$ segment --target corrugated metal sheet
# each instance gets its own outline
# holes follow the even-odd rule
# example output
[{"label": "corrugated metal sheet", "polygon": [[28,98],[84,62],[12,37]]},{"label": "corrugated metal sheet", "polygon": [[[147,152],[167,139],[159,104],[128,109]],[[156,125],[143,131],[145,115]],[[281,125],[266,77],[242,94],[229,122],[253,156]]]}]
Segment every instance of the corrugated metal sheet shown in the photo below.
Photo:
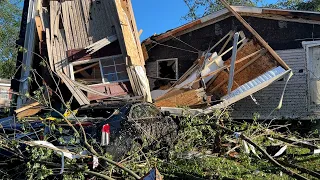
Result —
[{"label": "corrugated metal sheet", "polygon": [[236,89],[231,92],[230,94],[220,98],[224,101],[212,107],[208,108],[209,109],[224,108],[246,97],[251,95],[251,94],[259,91],[267,87],[272,83],[284,77],[292,71],[290,70],[286,70],[280,66],[275,68],[268,71],[254,79],[242,85]]},{"label": "corrugated metal sheet", "polygon": [[[308,91],[307,84],[307,76],[306,57],[304,49],[293,49],[289,50],[276,51],[279,55],[292,69],[294,74],[287,86],[284,97],[283,101],[283,105],[281,109],[273,113],[269,118],[302,118],[304,119],[311,115],[307,110],[307,95]],[[251,119],[255,113],[258,113],[262,119],[267,117],[273,109],[277,107],[285,84],[285,80],[280,80],[263,89],[259,91],[253,95],[259,104],[260,105],[255,104],[250,97],[245,98],[239,101],[233,105],[233,117],[237,119]]]}]

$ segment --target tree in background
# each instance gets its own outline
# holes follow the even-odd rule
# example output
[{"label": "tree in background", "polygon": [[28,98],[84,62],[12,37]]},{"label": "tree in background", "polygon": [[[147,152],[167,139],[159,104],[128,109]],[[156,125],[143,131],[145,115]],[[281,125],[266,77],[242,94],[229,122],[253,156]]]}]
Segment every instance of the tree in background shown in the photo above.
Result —
[{"label": "tree in background", "polygon": [[[299,10],[316,11],[320,11],[320,0],[277,0],[279,1],[273,4],[262,4],[265,3],[263,0],[227,0],[227,1],[230,5],[251,6],[260,6],[273,8],[286,9]],[[184,0],[185,3],[189,9],[188,13],[184,16],[182,18],[186,20],[195,20],[202,17],[217,11],[223,9],[224,7],[220,2],[219,0]]]},{"label": "tree in background", "polygon": [[11,79],[15,71],[15,64],[17,53],[17,49],[15,43],[18,37],[20,27],[21,11],[21,0],[0,0],[0,78],[6,78]]},{"label": "tree in background", "polygon": [[306,0],[279,0],[278,2],[270,6],[271,7],[273,7],[283,9],[301,10],[312,11],[320,11],[320,0]]},{"label": "tree in background", "polygon": [[[184,0],[185,3],[189,9],[189,11],[185,16],[181,17],[186,20],[195,20],[202,17],[212,13],[219,10],[223,9],[224,7],[220,2],[219,0]],[[258,3],[263,1],[261,0],[227,0],[228,3],[232,5],[247,6],[257,6]]]}]

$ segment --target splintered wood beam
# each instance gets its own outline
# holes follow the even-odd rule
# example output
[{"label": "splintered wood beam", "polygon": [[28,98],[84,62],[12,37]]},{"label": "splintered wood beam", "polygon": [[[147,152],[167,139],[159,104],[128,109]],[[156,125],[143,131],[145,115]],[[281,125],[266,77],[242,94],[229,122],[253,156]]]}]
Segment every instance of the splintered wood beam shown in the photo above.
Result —
[{"label": "splintered wood beam", "polygon": [[[80,71],[82,72],[79,72],[83,77],[87,78],[91,77],[91,75],[85,71]],[[81,67],[76,66],[72,67],[76,70],[82,69],[81,68]],[[71,73],[73,73],[74,74],[73,70]]]},{"label": "splintered wood beam", "polygon": [[[226,54],[233,49],[233,46],[231,47],[224,52],[220,55],[218,55],[215,59],[211,60],[211,62],[206,65],[205,68],[209,67],[210,66],[214,63],[215,63],[215,60],[220,57],[220,58],[224,56]],[[246,38],[242,39],[236,44],[238,45],[246,40]]]},{"label": "splintered wood beam", "polygon": [[280,57],[268,44],[251,26],[243,19],[241,15],[240,15],[224,0],[220,0],[220,1],[235,17],[251,32],[261,44],[261,45],[265,47],[268,51],[275,59],[281,65],[286,69],[290,69],[289,67]]},{"label": "splintered wood beam", "polygon": [[74,74],[78,73],[85,70],[89,69],[98,65],[99,65],[99,62],[95,63],[85,67],[78,70],[74,71]]},{"label": "splintered wood beam", "polygon": [[87,48],[87,53],[92,54],[96,52],[102,48],[110,44],[118,39],[116,34],[111,36],[107,37],[100,40],[92,44],[85,48],[86,50]]},{"label": "splintered wood beam", "polygon": [[44,29],[43,31],[43,27],[41,19],[39,16],[36,16],[35,19],[36,27],[39,38],[39,41],[42,42],[43,40],[43,36],[42,36]]},{"label": "splintered wood beam", "polygon": [[219,52],[218,55],[222,55],[221,54],[224,50],[230,41],[233,36],[233,35],[235,32],[234,31],[230,31],[231,33],[229,35],[228,39],[227,39],[222,47]]},{"label": "splintered wood beam", "polygon": [[138,33],[139,37],[140,37],[143,32],[143,29],[140,29]]},{"label": "splintered wood beam", "polygon": [[[264,50],[261,52],[254,58],[243,66],[237,70],[234,74],[234,76],[239,73],[243,70],[249,66],[261,57],[266,53],[266,50]],[[210,91],[212,92],[216,91],[219,88],[225,83],[229,80],[227,79],[225,79],[214,88]]]},{"label": "splintered wood beam", "polygon": [[216,47],[225,39],[228,37],[230,37],[233,33],[234,35],[234,31],[232,29],[231,32],[230,30],[228,34],[227,34],[222,38],[213,46],[210,48],[208,52],[210,52]]}]

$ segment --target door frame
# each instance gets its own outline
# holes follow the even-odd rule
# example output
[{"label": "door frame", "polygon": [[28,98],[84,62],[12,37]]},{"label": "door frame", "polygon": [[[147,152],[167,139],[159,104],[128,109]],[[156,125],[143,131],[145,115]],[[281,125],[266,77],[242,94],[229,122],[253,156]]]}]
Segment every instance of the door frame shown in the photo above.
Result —
[{"label": "door frame", "polygon": [[[310,48],[312,48],[316,46],[320,46],[320,41],[304,41],[303,40],[302,45],[305,50],[306,55],[307,73],[307,89],[308,87],[307,94],[307,108],[309,112],[320,112],[320,108],[316,108],[318,107],[311,104],[310,89],[310,73],[309,71],[311,68],[312,63],[310,61]],[[318,106],[320,107],[320,105]]]}]

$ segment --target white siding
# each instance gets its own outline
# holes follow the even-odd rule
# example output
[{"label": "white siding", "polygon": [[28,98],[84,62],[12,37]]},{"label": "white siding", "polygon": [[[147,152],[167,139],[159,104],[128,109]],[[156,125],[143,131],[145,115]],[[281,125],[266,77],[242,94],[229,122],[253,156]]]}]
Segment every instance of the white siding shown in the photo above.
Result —
[{"label": "white siding", "polygon": [[[281,109],[273,113],[269,118],[275,118],[279,119],[284,118],[298,118],[305,119],[312,114],[307,114],[307,95],[308,91],[307,86],[307,70],[306,57],[304,49],[293,49],[289,50],[276,51],[279,55],[288,65],[292,69],[294,74],[288,83],[283,101],[283,105]],[[256,105],[250,97],[241,100],[233,105],[233,117],[236,119],[252,119],[254,113],[258,113],[262,119],[267,118],[274,108],[278,106],[281,95],[284,87],[285,81],[277,81],[272,84],[266,88],[252,95],[256,98],[259,104],[260,105]]]}]

